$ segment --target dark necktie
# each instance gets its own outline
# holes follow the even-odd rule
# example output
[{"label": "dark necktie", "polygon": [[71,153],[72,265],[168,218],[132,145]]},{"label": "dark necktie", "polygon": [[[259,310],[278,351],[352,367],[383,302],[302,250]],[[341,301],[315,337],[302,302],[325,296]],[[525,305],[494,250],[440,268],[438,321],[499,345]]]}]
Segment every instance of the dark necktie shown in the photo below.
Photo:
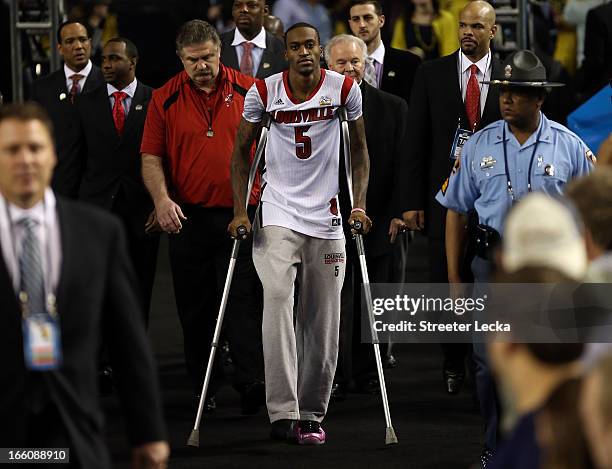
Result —
[{"label": "dark necktie", "polygon": [[127,97],[127,93],[121,91],[117,91],[111,94],[115,99],[112,111],[113,118],[117,134],[121,137],[123,133],[124,129],[125,121],[125,110],[123,104],[123,100]]},{"label": "dark necktie", "polygon": [[242,43],[243,51],[240,63],[240,72],[246,75],[253,76],[253,61],[252,52],[254,45],[249,42]]},{"label": "dark necktie", "polygon": [[474,63],[470,67],[470,76],[467,85],[465,103],[466,111],[471,131],[475,130],[479,123],[480,119],[480,89],[478,84],[477,75],[478,68]]},{"label": "dark necktie", "polygon": [[72,81],[72,83],[71,87],[69,91],[70,100],[73,105],[76,100],[76,96],[80,93],[81,89],[80,90],[79,80],[80,80],[85,77],[84,76],[79,74],[74,74],[69,77]]}]

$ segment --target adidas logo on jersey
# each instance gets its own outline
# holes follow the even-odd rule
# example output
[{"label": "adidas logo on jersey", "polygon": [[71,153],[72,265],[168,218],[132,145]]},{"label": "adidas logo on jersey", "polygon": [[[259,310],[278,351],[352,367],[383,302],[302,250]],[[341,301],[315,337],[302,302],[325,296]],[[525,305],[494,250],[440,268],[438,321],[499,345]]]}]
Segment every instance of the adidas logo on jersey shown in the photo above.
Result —
[{"label": "adidas logo on jersey", "polygon": [[285,104],[281,98],[280,98],[273,104],[276,105],[283,105]]}]

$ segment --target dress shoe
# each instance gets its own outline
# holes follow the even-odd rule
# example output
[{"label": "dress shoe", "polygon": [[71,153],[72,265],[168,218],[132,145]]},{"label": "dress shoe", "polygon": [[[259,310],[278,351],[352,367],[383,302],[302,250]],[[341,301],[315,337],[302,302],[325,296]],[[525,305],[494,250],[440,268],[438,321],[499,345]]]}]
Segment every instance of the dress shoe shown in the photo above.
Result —
[{"label": "dress shoe", "polygon": [[446,390],[448,394],[458,394],[460,391],[463,384],[465,377],[465,372],[456,371],[451,369],[445,368],[443,371],[443,378]]},{"label": "dress shoe", "polygon": [[265,406],[265,384],[261,381],[256,381],[245,386],[241,393],[241,411],[242,415],[256,415],[264,404]]},{"label": "dress shoe", "polygon": [[362,381],[356,383],[355,387],[355,391],[359,393],[365,394],[376,395],[380,395],[381,390],[380,389],[380,383],[378,378],[371,378],[366,380]]},{"label": "dress shoe", "polygon": [[113,369],[109,366],[105,366],[98,370],[98,386],[99,392],[101,397],[106,397],[110,395],[114,392],[115,387],[114,380],[114,376]]},{"label": "dress shoe", "polygon": [[347,393],[345,388],[346,387],[338,383],[334,383],[332,387],[330,397],[330,401],[343,401],[347,398]]},{"label": "dress shoe", "polygon": [[294,420],[283,419],[272,422],[271,426],[270,437],[276,440],[288,442],[295,442],[297,437],[295,430],[295,425],[298,423]]},{"label": "dress shoe", "polygon": [[[205,399],[203,407],[203,412],[206,413],[210,413],[212,412],[217,408],[215,396],[210,396]],[[195,396],[196,405],[199,405],[200,398],[200,394]]]},{"label": "dress shoe", "polygon": [[383,367],[387,369],[391,369],[396,367],[400,364],[396,357],[392,354],[388,354],[383,357],[382,360]]}]

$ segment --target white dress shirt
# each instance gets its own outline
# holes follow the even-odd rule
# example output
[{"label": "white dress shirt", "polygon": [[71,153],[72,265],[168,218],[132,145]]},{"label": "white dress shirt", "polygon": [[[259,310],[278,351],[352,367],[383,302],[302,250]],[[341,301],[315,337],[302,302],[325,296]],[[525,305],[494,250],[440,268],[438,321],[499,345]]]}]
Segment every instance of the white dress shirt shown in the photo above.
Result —
[{"label": "white dress shirt", "polygon": [[47,188],[44,195],[44,200],[29,209],[22,209],[8,202],[0,194],[0,242],[2,249],[2,253],[7,270],[13,281],[13,287],[17,293],[20,285],[20,274],[19,263],[24,235],[24,227],[18,223],[23,218],[28,217],[37,221],[34,232],[40,244],[41,260],[46,290],[52,289],[51,293],[56,291],[60,276],[61,259],[62,259],[60,230],[56,208],[56,199],[51,189]]},{"label": "white dress shirt", "polygon": [[126,92],[127,96],[123,101],[123,105],[126,118],[130,110],[131,105],[137,86],[137,81],[135,77],[134,80],[127,86],[123,89],[119,90],[109,83],[107,83],[107,91],[109,98],[111,109],[114,107],[115,99],[112,95],[114,92],[121,91]]},{"label": "white dress shirt", "polygon": [[71,88],[73,83],[70,77],[75,74],[78,74],[84,77],[79,80],[79,89],[81,93],[84,88],[87,78],[91,71],[93,66],[91,61],[91,59],[83,70],[76,72],[71,69],[64,63],[64,71],[66,79],[66,87],[69,92]]},{"label": "white dress shirt", "polygon": [[263,53],[266,48],[266,31],[262,26],[260,33],[251,40],[246,40],[236,27],[233,41],[231,45],[235,47],[238,59],[238,63],[240,66],[243,52],[242,44],[245,42],[251,42],[254,46],[252,50],[253,68],[253,74],[255,75],[258,71]]},{"label": "white dress shirt", "polygon": [[[474,65],[478,66],[477,79],[479,83],[480,91],[480,115],[482,116],[484,109],[489,88],[489,84],[481,84],[480,82],[490,80],[492,67],[491,60],[492,60],[491,51],[490,51]],[[470,77],[470,66],[474,63],[462,52],[459,53],[459,62],[458,67],[460,71],[460,87],[462,94],[462,99],[465,103],[465,98],[467,89],[467,85]]]}]

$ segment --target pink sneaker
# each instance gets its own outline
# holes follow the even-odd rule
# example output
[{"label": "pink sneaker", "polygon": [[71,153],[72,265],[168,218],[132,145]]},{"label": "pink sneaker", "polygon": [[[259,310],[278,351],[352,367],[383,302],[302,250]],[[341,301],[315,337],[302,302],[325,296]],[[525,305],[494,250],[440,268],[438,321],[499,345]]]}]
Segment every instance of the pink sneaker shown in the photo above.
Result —
[{"label": "pink sneaker", "polygon": [[307,420],[300,420],[295,427],[296,437],[299,445],[321,445],[325,443],[326,439],[326,434],[319,422]]}]

